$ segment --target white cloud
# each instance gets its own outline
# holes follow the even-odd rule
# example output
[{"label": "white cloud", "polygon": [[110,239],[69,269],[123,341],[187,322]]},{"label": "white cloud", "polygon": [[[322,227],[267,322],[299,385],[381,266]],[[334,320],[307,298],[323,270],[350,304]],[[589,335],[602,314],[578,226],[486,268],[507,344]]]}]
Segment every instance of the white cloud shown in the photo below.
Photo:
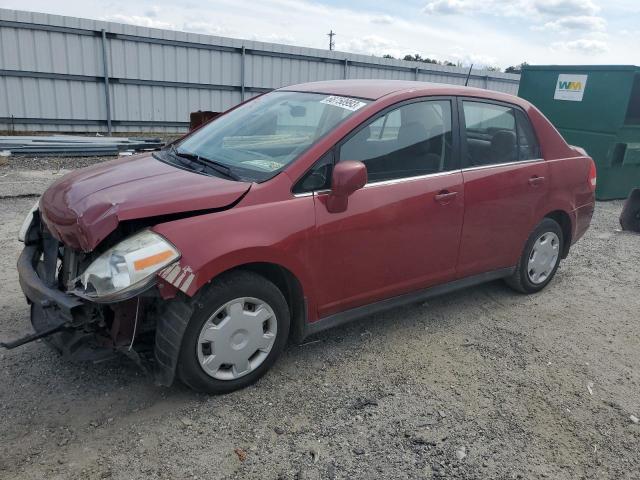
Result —
[{"label": "white cloud", "polygon": [[[420,8],[410,1],[391,5],[372,2],[365,8],[351,0],[338,4],[324,0],[210,0],[201,3],[190,0],[145,0],[141,2],[126,0],[67,0],[56,2],[49,0],[0,0],[4,7],[79,17],[104,19],[153,27],[168,28],[229,37],[281,42],[307,47],[326,49],[328,44],[327,34],[331,28],[339,35],[335,38],[337,50],[379,55],[387,53],[397,57],[417,53],[425,57],[469,63],[507,66],[523,62],[569,64],[578,62],[601,63],[638,63],[638,29],[635,12],[640,13],[640,0],[421,0],[427,13],[419,16]],[[596,17],[592,20],[576,22],[575,17]],[[531,30],[534,25],[545,26],[543,32]],[[566,45],[560,43],[562,39],[579,43]],[[584,51],[595,54],[589,58],[579,53]],[[447,15],[435,14],[444,11],[459,12]]]},{"label": "white cloud", "polygon": [[224,26],[214,23],[206,21],[190,20],[186,20],[183,24],[182,29],[188,32],[204,34],[218,36],[227,36],[234,35],[236,32]]},{"label": "white cloud", "polygon": [[474,65],[474,69],[482,69],[488,67],[494,67],[499,65],[498,59],[490,54],[474,52],[458,47],[449,54],[449,60],[464,66]]},{"label": "white cloud", "polygon": [[350,52],[371,55],[383,55],[388,54],[396,57],[404,54],[397,43],[377,35],[368,35],[361,37],[348,39],[340,44],[342,49]]},{"label": "white cloud", "polygon": [[536,2],[541,0],[429,0],[422,9],[423,13],[435,15],[463,15],[474,16],[480,14],[491,16],[506,17],[533,17],[537,15]]},{"label": "white cloud", "polygon": [[146,16],[129,15],[121,14],[113,14],[102,17],[102,20],[123,23],[150,28],[167,29],[175,30],[177,28],[175,24]]},{"label": "white cloud", "polygon": [[[543,38],[536,39],[540,44],[550,46],[557,52],[582,52],[588,54],[597,55],[608,51],[607,38],[607,20],[599,14],[601,7],[595,2],[605,0],[428,0],[422,11],[429,15],[439,15],[444,19],[448,16],[453,18],[452,22],[458,22],[465,18],[499,17],[508,19],[510,24],[519,23],[533,31],[553,31],[564,35],[577,32],[583,37],[566,44],[559,42],[550,45],[551,40]],[[480,61],[484,65],[489,66],[494,65],[491,53],[487,52],[480,55],[479,59],[472,60],[469,54],[456,60],[467,63]],[[621,0],[606,0],[610,3]]]},{"label": "white cloud", "polygon": [[289,35],[285,35],[272,33],[260,35],[258,34],[252,34],[244,37],[255,41],[265,42],[285,44],[295,44],[296,42],[294,37]]},{"label": "white cloud", "polygon": [[377,15],[370,18],[370,22],[375,24],[384,25],[389,25],[393,23],[394,23],[394,19],[391,16],[387,15]]},{"label": "white cloud", "polygon": [[534,10],[540,14],[552,16],[592,16],[599,12],[600,7],[591,0],[532,0]]},{"label": "white cloud", "polygon": [[617,32],[618,36],[623,38],[640,39],[640,30],[633,30],[623,29]]},{"label": "white cloud", "polygon": [[534,29],[541,30],[550,30],[564,32],[577,30],[584,31],[596,31],[600,32],[605,31],[607,22],[603,18],[595,16],[576,16],[574,17],[567,17],[559,18],[558,20],[550,21],[539,27],[535,27]]},{"label": "white cloud", "polygon": [[561,42],[555,42],[551,45],[554,49],[575,52],[587,55],[596,55],[604,53],[609,50],[608,44],[604,41],[592,39],[583,38],[577,40]]},{"label": "white cloud", "polygon": [[159,8],[160,7],[154,6],[152,7],[146,11],[145,11],[144,15],[148,17],[155,18],[161,13],[161,12]]},{"label": "white cloud", "polygon": [[470,2],[462,0],[434,0],[427,3],[423,8],[423,12],[431,14],[442,14],[446,15],[453,14],[460,14],[471,9],[470,7],[475,7],[475,5],[470,5],[476,2]]},{"label": "white cloud", "polygon": [[475,15],[479,13],[493,16],[520,17],[535,20],[544,17],[551,17],[555,18],[569,16],[594,16],[600,11],[600,7],[591,0],[428,0],[422,9],[423,13],[438,15]]}]

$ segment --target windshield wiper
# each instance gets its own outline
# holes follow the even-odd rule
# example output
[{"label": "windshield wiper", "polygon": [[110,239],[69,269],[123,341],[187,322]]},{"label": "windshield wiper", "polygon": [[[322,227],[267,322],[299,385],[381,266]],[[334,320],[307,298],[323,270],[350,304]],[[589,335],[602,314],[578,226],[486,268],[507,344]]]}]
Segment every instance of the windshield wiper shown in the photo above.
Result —
[{"label": "windshield wiper", "polygon": [[[170,152],[176,157],[194,162],[198,165],[206,169],[210,169],[227,177],[237,181],[242,180],[229,166],[211,159],[192,153],[178,151],[176,147],[172,145],[170,148]],[[203,171],[201,169],[197,171]]]}]

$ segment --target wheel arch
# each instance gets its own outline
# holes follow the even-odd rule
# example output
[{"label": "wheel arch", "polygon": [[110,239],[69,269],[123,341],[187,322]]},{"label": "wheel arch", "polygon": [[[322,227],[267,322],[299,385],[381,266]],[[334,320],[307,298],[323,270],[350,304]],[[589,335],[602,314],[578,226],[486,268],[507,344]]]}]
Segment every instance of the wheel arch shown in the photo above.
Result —
[{"label": "wheel arch", "polygon": [[[178,359],[182,343],[183,336],[198,300],[198,295],[203,289],[199,289],[192,298],[178,291],[177,296],[164,302],[164,309],[157,319],[155,345],[154,352],[156,361],[155,378],[157,385],[170,386],[174,381]],[[307,320],[307,302],[302,284],[298,278],[287,268],[277,263],[260,261],[239,264],[221,271],[211,278],[205,285],[213,282],[220,277],[234,271],[249,271],[265,278],[272,282],[283,293],[291,314],[289,336],[288,341],[300,342],[304,337],[305,327]]]},{"label": "wheel arch", "polygon": [[563,235],[563,250],[561,256],[563,259],[567,257],[570,249],[572,239],[573,225],[570,215],[566,211],[562,210],[555,210],[546,214],[543,218],[549,218],[555,221],[560,225]]},{"label": "wheel arch", "polygon": [[291,319],[289,339],[293,341],[301,341],[304,334],[304,327],[307,320],[307,305],[305,293],[301,282],[291,270],[277,263],[257,261],[237,265],[220,273],[210,280],[215,281],[218,276],[239,270],[250,271],[263,277],[275,284],[277,288],[281,291],[289,307]]}]

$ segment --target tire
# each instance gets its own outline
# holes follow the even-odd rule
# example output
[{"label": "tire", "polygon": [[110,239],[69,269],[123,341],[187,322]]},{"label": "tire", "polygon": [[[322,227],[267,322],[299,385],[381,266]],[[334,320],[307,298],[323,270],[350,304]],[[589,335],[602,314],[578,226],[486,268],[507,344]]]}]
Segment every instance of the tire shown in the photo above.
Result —
[{"label": "tire", "polygon": [[182,382],[194,390],[211,394],[228,393],[251,385],[264,375],[274,363],[286,344],[290,325],[290,312],[283,294],[272,282],[257,274],[246,271],[237,271],[222,275],[211,283],[197,298],[182,341],[178,360],[177,373]]},{"label": "tire", "polygon": [[636,188],[631,191],[627,200],[626,201],[620,216],[620,224],[623,230],[640,233],[640,188]]},{"label": "tire", "polygon": [[[537,226],[529,237],[513,274],[505,279],[506,283],[515,290],[522,293],[529,294],[538,292],[545,288],[555,275],[559,266],[564,245],[564,239],[562,229],[556,221],[550,218],[544,218]],[[533,260],[538,253],[538,261]],[[555,251],[555,260],[552,258]]]}]

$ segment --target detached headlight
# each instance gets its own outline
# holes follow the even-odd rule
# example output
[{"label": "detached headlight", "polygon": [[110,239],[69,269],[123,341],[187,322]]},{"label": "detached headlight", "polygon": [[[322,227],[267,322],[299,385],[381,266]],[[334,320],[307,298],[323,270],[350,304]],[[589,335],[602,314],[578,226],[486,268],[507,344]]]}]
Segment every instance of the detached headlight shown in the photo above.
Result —
[{"label": "detached headlight", "polygon": [[135,295],[153,283],[155,279],[155,273],[180,258],[180,254],[177,249],[161,236],[149,230],[145,230],[126,239],[104,253],[90,264],[90,266],[78,277],[83,288],[73,292],[78,295],[92,300],[106,302],[123,300]]},{"label": "detached headlight", "polygon": [[31,225],[34,216],[34,212],[39,209],[39,203],[40,199],[38,199],[34,205],[29,211],[19,231],[18,236],[18,240],[24,243],[28,230]]}]

